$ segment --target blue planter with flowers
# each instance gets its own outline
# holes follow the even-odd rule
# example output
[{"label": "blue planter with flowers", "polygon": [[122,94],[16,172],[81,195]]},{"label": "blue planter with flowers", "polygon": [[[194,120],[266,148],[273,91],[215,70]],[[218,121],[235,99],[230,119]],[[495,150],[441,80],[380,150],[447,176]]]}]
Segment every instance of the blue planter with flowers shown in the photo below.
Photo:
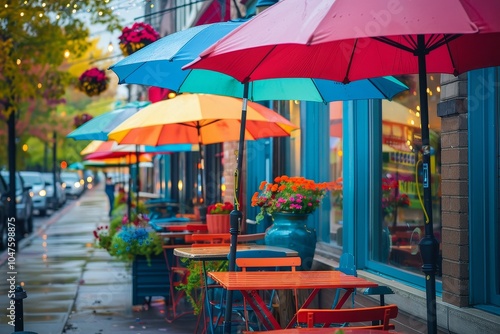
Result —
[{"label": "blue planter with flowers", "polygon": [[320,205],[322,200],[328,191],[334,189],[334,184],[330,182],[316,183],[315,181],[301,177],[291,177],[284,175],[274,178],[273,182],[262,181],[259,187],[259,191],[254,194],[252,198],[252,206],[257,206],[261,208],[256,218],[257,222],[262,221],[267,214],[273,216],[273,225],[266,230],[265,243],[269,245],[285,247],[297,251],[302,261],[301,270],[309,270],[312,266],[317,239],[315,230],[307,227],[307,222],[308,216],[316,210]]},{"label": "blue planter with flowers", "polygon": [[268,245],[283,247],[297,251],[301,259],[301,270],[310,270],[312,265],[317,241],[316,231],[307,227],[307,220],[310,214],[280,213],[276,212],[272,214],[274,222],[266,231],[265,238],[265,244]]}]

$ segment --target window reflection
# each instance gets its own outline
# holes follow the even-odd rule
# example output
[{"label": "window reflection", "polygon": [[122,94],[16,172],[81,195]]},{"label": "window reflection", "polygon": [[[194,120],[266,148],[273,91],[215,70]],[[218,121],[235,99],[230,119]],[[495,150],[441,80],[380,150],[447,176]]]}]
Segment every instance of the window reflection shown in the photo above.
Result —
[{"label": "window reflection", "polygon": [[[418,79],[416,75],[409,75],[400,77],[411,89],[401,94],[391,102],[383,100],[382,107],[382,138],[381,213],[380,222],[374,222],[372,248],[372,259],[400,268],[420,273],[422,264],[418,244],[424,233],[425,220],[423,215],[421,199],[423,195],[421,168],[421,142],[419,97],[417,89]],[[441,243],[441,214],[440,171],[441,167],[440,148],[440,118],[436,116],[437,104],[440,98],[440,75],[428,75],[428,94],[429,105],[431,160],[432,193],[433,199],[434,229],[437,239]]]},{"label": "window reflection", "polygon": [[343,242],[342,238],[343,222],[342,190],[340,186],[343,174],[343,151],[342,118],[343,102],[334,102],[330,104],[330,180],[337,180],[339,183],[339,190],[331,192],[331,200],[332,206],[330,212],[330,237],[334,245],[342,246]]}]

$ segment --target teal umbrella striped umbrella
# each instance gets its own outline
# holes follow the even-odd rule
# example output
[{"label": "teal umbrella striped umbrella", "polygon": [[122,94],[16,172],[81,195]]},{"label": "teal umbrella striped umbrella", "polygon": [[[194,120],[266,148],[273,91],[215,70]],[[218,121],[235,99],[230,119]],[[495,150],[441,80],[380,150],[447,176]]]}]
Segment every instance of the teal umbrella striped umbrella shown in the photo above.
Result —
[{"label": "teal umbrella striped umbrella", "polygon": [[150,104],[148,101],[138,101],[129,103],[124,106],[98,116],[93,118],[80,126],[69,134],[68,133],[67,138],[72,138],[76,140],[100,140],[105,141],[108,139],[107,135],[111,130],[141,109]]},{"label": "teal umbrella striped umbrella", "polygon": [[[206,70],[182,70],[183,66],[195,60],[202,51],[248,20],[237,20],[232,21],[201,25],[168,35],[125,58],[110,67],[118,76],[120,84],[138,84],[166,88],[176,92],[203,93],[244,98],[244,85],[232,77],[222,73]],[[276,100],[298,100],[322,102],[363,99],[390,99],[395,95],[409,88],[393,77],[383,77],[361,80],[347,84],[328,80],[304,78],[290,79],[292,78],[261,80],[248,83],[248,99],[253,101]]]}]

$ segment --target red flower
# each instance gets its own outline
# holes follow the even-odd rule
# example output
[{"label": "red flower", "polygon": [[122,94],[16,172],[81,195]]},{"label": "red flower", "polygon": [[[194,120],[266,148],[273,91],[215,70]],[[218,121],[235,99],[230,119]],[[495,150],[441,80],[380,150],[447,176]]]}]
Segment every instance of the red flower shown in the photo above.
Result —
[{"label": "red flower", "polygon": [[89,96],[94,96],[98,95],[107,89],[109,81],[109,79],[106,75],[106,72],[95,67],[90,69],[83,72],[79,78],[78,87],[79,90],[85,93]]},{"label": "red flower", "polygon": [[127,56],[140,49],[147,45],[151,44],[160,38],[160,35],[148,24],[141,22],[136,22],[131,27],[127,27],[123,28],[122,33],[119,37],[119,44],[123,54]]},{"label": "red flower", "polygon": [[229,202],[226,202],[222,203],[218,203],[212,204],[207,207],[207,213],[210,214],[229,214],[234,208],[233,204]]}]

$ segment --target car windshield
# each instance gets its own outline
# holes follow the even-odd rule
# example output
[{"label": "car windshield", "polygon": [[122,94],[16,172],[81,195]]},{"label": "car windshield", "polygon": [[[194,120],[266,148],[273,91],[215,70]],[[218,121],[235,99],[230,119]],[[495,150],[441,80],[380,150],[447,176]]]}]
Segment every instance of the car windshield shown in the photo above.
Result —
[{"label": "car windshield", "polygon": [[39,174],[31,174],[21,173],[22,176],[24,180],[27,185],[42,185],[44,184],[44,180],[42,178]]},{"label": "car windshield", "polygon": [[52,185],[53,183],[53,174],[42,174],[42,176],[46,184]]},{"label": "car windshield", "polygon": [[79,181],[80,179],[78,175],[79,174],[67,173],[62,173],[61,176],[62,179],[66,181]]}]

